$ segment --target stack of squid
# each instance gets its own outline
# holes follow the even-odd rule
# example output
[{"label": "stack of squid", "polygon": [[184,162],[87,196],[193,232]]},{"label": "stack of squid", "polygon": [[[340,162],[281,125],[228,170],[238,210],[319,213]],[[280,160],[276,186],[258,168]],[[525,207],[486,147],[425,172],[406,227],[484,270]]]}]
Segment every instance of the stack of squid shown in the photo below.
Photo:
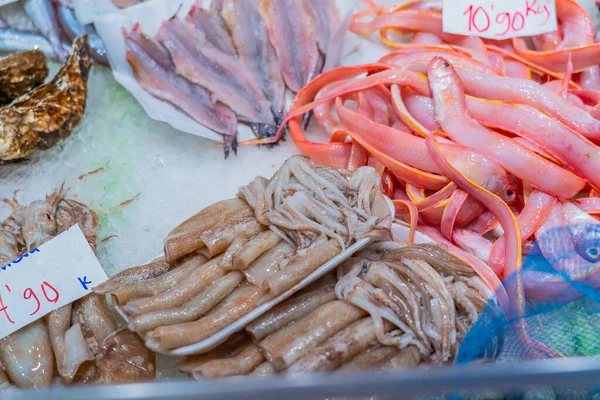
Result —
[{"label": "stack of squid", "polygon": [[[518,319],[525,314],[526,301],[568,301],[580,297],[579,283],[599,289],[600,233],[600,149],[600,44],[594,42],[593,20],[575,0],[556,0],[559,31],[532,37],[533,49],[521,38],[499,41],[444,33],[442,26],[441,1],[416,0],[394,7],[378,7],[373,3],[354,16],[350,30],[391,47],[391,53],[371,64],[342,67],[320,74],[299,92],[285,122],[297,147],[319,164],[355,169],[368,164],[377,169],[383,180],[384,192],[395,201],[397,215],[412,227],[411,242],[417,229],[472,266],[496,296],[510,319]],[[551,271],[521,271],[522,260],[535,243],[551,266]],[[516,328],[519,339],[545,356],[561,356],[531,339],[525,321]],[[328,143],[313,142],[305,137],[305,130],[322,132],[330,139]],[[303,117],[312,112],[313,123],[305,128]],[[412,33],[412,44],[403,39]]]},{"label": "stack of squid", "polygon": [[[21,388],[39,388],[51,385],[57,379],[64,384],[75,384],[79,383],[102,384],[152,380],[155,375],[155,354],[146,348],[138,335],[126,329],[118,329],[118,317],[110,310],[104,297],[93,293],[83,298],[54,311],[0,340],[0,390],[13,386]],[[37,200],[24,207],[15,200],[6,200],[13,207],[13,213],[0,225],[0,264],[5,265],[16,259],[21,255],[43,244],[76,224],[81,228],[91,248],[95,251],[98,222],[97,214],[85,205],[74,200],[65,198],[65,192],[62,188],[42,200]]]},{"label": "stack of squid", "polygon": [[383,244],[373,245],[357,254],[339,267],[336,274],[328,275],[248,325],[245,331],[234,335],[227,342],[208,353],[187,357],[179,363],[179,369],[197,379],[212,379],[246,375],[255,376],[325,372],[341,370],[371,370],[415,367],[421,365],[436,365],[453,361],[460,343],[493,295],[471,267],[435,244],[423,244],[404,247],[393,241]]},{"label": "stack of squid", "polygon": [[127,317],[130,329],[142,335],[148,347],[157,351],[165,352],[202,341],[221,331],[262,304],[290,291],[299,290],[296,286],[306,277],[359,239],[382,240],[390,238],[392,217],[390,208],[381,190],[379,178],[373,168],[365,167],[353,171],[317,166],[304,156],[294,156],[286,161],[270,180],[260,177],[240,189],[238,197],[213,204],[182,223],[170,232],[165,241],[164,256],[155,262],[123,271],[94,289],[96,293],[111,295],[115,303]]}]

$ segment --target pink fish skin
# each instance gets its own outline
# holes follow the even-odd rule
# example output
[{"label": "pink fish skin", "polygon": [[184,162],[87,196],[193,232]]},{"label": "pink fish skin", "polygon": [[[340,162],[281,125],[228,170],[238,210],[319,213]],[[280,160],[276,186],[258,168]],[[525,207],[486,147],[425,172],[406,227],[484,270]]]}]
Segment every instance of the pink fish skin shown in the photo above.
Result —
[{"label": "pink fish skin", "polygon": [[424,71],[418,72],[425,72],[427,66],[433,57],[440,56],[446,59],[458,68],[470,71],[476,71],[485,74],[494,74],[499,75],[499,72],[495,70],[490,66],[472,58],[468,57],[453,50],[431,48],[424,46],[419,48],[409,48],[400,50],[389,54],[380,59],[380,62],[400,68],[404,68],[409,64],[416,64],[416,66],[411,65],[411,69],[418,70],[421,65]]},{"label": "pink fish skin", "polygon": [[529,105],[553,117],[591,140],[600,141],[600,121],[594,118],[584,110],[578,108],[552,91],[535,82],[529,80],[505,77],[498,77],[481,74],[474,71],[466,71],[457,69],[466,93],[473,96],[490,100],[497,100],[509,103]]},{"label": "pink fish skin", "polygon": [[[521,213],[518,215],[517,220],[522,241],[529,239],[539,228],[544,222],[552,210],[557,201],[556,198],[540,191],[533,191],[529,197]],[[505,239],[502,235],[494,245],[491,250],[488,263],[493,270],[502,270],[505,260],[504,256],[505,250]]]},{"label": "pink fish skin", "polygon": [[441,129],[436,119],[434,103],[431,98],[419,95],[405,88],[402,93],[402,94],[406,107],[410,114],[420,123],[426,128],[431,131],[440,131]]},{"label": "pink fish skin", "polygon": [[416,44],[442,45],[444,43],[443,42],[439,37],[432,33],[424,32],[416,32],[413,38],[413,43]]},{"label": "pink fish skin", "polygon": [[[341,123],[349,130],[362,137],[373,147],[397,160],[425,171],[439,174],[441,171],[433,161],[427,149],[425,139],[410,134],[387,126],[378,124],[367,118],[343,106],[341,100],[336,103],[336,110],[340,118]],[[480,153],[471,149],[451,144],[440,144],[441,150],[457,169],[479,185],[496,194],[507,202],[513,201],[515,197],[515,190],[508,177],[505,170],[496,162]]]},{"label": "pink fish skin", "polygon": [[[489,258],[493,243],[489,240],[478,234],[472,231],[464,229],[458,229],[453,232],[452,239],[460,248],[472,254],[483,261],[487,263]],[[496,270],[492,267],[497,276],[501,274],[501,270]]]},{"label": "pink fish skin", "polygon": [[584,8],[574,0],[556,0],[556,7],[557,15],[560,21],[562,35],[562,39],[556,49],[561,50],[595,43],[594,42],[594,27],[593,22]]},{"label": "pink fish skin", "polygon": [[576,132],[534,108],[527,106],[488,101],[467,96],[467,104],[470,115],[478,121],[488,126],[497,128],[514,133],[532,142],[548,152],[552,156],[566,164],[576,171],[595,188],[600,188],[600,148]]},{"label": "pink fish skin", "polygon": [[[557,14],[559,18],[562,32],[562,40],[556,48],[558,50],[568,49],[574,47],[580,47],[594,44],[594,27],[593,22],[587,12],[577,2],[568,0],[561,0],[557,2]],[[594,65],[582,71],[581,76],[582,89],[593,90],[600,90],[600,67]]]},{"label": "pink fish skin", "polygon": [[473,57],[485,64],[489,64],[489,60],[486,48],[482,39],[478,37],[456,35],[443,32],[442,13],[437,10],[423,8],[425,9],[402,9],[395,11],[381,13],[371,20],[367,22],[362,22],[354,19],[350,29],[355,33],[364,34],[370,33],[383,28],[392,28],[415,32],[423,32],[430,33],[438,37],[443,41],[450,44],[463,47],[471,50]]},{"label": "pink fish skin", "polygon": [[227,157],[230,149],[236,150],[237,119],[233,111],[228,107],[220,102],[213,102],[209,91],[200,86],[195,85],[176,74],[174,65],[167,50],[160,44],[144,35],[135,28],[132,32],[125,34],[127,52],[126,57],[139,83],[147,92],[160,99],[166,101],[185,112],[197,122],[223,135],[226,144],[225,153]]},{"label": "pink fish skin", "polygon": [[314,77],[323,61],[317,45],[317,33],[315,32],[314,19],[312,14],[303,0],[262,0],[259,7],[259,11],[268,28],[270,40],[276,50],[279,59],[280,67],[285,83],[290,90],[296,93]]},{"label": "pink fish skin", "polygon": [[600,48],[594,40],[594,24],[587,12],[576,0],[556,0],[556,7],[557,16],[559,21],[559,31],[534,37],[533,41],[537,51],[529,50],[523,37],[514,38],[513,43],[516,50],[519,54],[530,61],[556,72],[563,72],[569,57],[573,59],[574,71],[579,72],[589,68],[597,68],[600,58]]},{"label": "pink fish skin", "polygon": [[559,26],[559,30],[553,32],[535,36],[532,37],[532,41],[536,50],[539,51],[548,51],[555,50],[559,45],[562,39],[562,34]]},{"label": "pink fish skin", "polygon": [[220,101],[228,105],[237,115],[239,119],[249,123],[273,125],[274,119],[270,109],[270,104],[264,96],[256,79],[238,59],[211,46],[207,46],[206,38],[189,22],[177,19],[163,23],[158,34],[158,38],[168,50],[175,64],[177,73],[195,84],[205,87],[212,92],[214,101]]},{"label": "pink fish skin", "polygon": [[[476,149],[500,163],[506,170],[520,179],[529,183],[536,187],[562,198],[571,198],[581,191],[585,185],[585,181],[574,174],[556,165],[505,137],[486,128],[474,122],[467,112],[466,100],[459,75],[449,62],[440,57],[434,57],[428,69],[428,75],[436,109],[437,119],[446,134],[459,144]],[[492,76],[487,77],[492,80]]]}]

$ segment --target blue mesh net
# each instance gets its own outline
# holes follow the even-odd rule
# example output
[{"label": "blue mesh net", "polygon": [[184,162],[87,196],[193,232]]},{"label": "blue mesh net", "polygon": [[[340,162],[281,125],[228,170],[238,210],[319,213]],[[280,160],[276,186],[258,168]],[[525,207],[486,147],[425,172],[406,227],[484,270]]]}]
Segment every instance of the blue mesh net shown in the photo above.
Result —
[{"label": "blue mesh net", "polygon": [[[540,272],[569,284],[572,289],[567,300],[556,295],[550,302],[528,301],[525,319],[529,328],[528,332],[532,338],[559,354],[569,357],[600,355],[600,291],[581,280],[573,281],[567,274],[557,271],[544,257],[536,243],[523,262],[523,272],[531,271]],[[508,321],[495,303],[490,303],[484,310],[479,319],[463,340],[456,362],[460,364],[475,362],[512,361],[535,359],[545,356],[518,341],[513,327],[516,321]],[[579,298],[571,299],[575,292]]]},{"label": "blue mesh net", "polygon": [[[554,259],[548,260],[542,253],[537,242],[523,261],[523,274],[534,273],[560,283],[561,290],[546,296],[548,301],[528,301],[525,319],[530,337],[553,351],[560,357],[600,356],[600,288],[594,281],[595,270],[577,271],[578,277],[576,281],[570,277],[575,275],[574,270],[567,274],[552,267],[573,254],[554,255]],[[491,302],[481,314],[477,322],[468,333],[462,343],[456,360],[456,364],[499,362],[510,362],[553,357],[535,350],[530,346],[517,339],[514,327],[517,321],[508,321],[495,302]],[[578,394],[585,393],[582,398],[600,398],[600,387],[582,388],[560,395],[561,391],[551,391],[551,397],[544,396],[539,393],[531,398],[580,398]],[[595,236],[593,243],[588,243],[585,251],[592,252],[591,257],[598,256],[593,252],[598,251],[600,241]],[[473,398],[470,396],[449,396],[449,398]],[[530,398],[523,393],[515,398]]]}]

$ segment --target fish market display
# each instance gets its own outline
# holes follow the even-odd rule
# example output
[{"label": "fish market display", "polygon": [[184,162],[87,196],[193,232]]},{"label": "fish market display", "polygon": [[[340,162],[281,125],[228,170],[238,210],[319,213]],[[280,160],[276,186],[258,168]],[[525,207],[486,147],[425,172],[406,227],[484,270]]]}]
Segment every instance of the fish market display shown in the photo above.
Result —
[{"label": "fish market display", "polygon": [[[354,15],[350,30],[361,35],[378,34],[391,53],[370,64],[336,68],[319,75],[299,91],[285,122],[296,145],[316,163],[352,170],[367,165],[375,167],[383,179],[384,192],[395,201],[397,216],[405,219],[412,227],[409,243],[417,229],[438,243],[447,245],[450,252],[472,266],[491,290],[495,292],[508,317],[517,320],[525,313],[526,300],[561,301],[581,296],[572,282],[599,287],[597,234],[599,223],[600,118],[596,78],[600,56],[599,45],[593,41],[593,23],[583,8],[574,0],[556,1],[560,31],[533,37],[534,49],[527,48],[522,38],[500,41],[446,34],[442,29],[441,2],[418,0],[394,7],[370,7]],[[521,273],[522,259],[536,239],[554,271]],[[513,327],[521,343],[534,349],[537,354],[552,356],[558,355],[531,338],[524,319]],[[307,129],[324,131],[330,138],[329,143],[317,143],[306,138],[303,117],[312,112],[316,123]],[[401,33],[412,33],[412,44],[397,38]],[[271,143],[281,135],[282,127],[275,138],[258,140],[252,143]],[[436,357],[446,358],[449,353],[436,351]]]},{"label": "fish market display", "polygon": [[213,204],[182,223],[170,232],[165,241],[164,257],[150,264],[126,270],[95,288],[97,294],[110,294],[129,319],[129,329],[145,335],[147,347],[160,351],[167,351],[199,342],[212,336],[265,302],[285,293],[318,268],[360,238],[390,239],[391,212],[381,191],[375,170],[369,167],[359,169],[352,173],[346,170],[316,166],[303,156],[294,156],[286,161],[270,180],[260,177],[241,189],[238,197]]},{"label": "fish market display", "polygon": [[225,156],[237,151],[237,122],[247,124],[258,139],[274,137],[285,114],[284,99],[286,87],[295,93],[322,71],[329,44],[335,30],[340,24],[339,14],[333,0],[314,1],[302,0],[229,0],[212,2],[209,10],[195,4],[184,19],[176,17],[163,23],[156,37],[152,38],[145,35],[137,24],[130,32],[124,32],[127,52],[127,60],[141,86],[150,94],[182,110],[197,122],[222,135],[225,148]]},{"label": "fish market display", "polygon": [[[52,385],[55,376],[59,377],[63,384],[75,384],[79,383],[102,384],[151,380],[155,375],[155,354],[146,348],[140,337],[126,329],[118,329],[117,319],[109,308],[104,297],[94,294],[90,295],[56,310],[0,340],[0,389],[13,385],[20,388],[39,388]],[[85,205],[74,200],[65,198],[65,190],[61,189],[41,200],[35,201],[25,207],[14,200],[7,200],[13,209],[11,216],[0,225],[0,264],[5,265],[24,253],[41,245],[74,225],[78,224],[93,250],[95,250],[98,225],[98,215]]]},{"label": "fish market display", "polygon": [[405,248],[393,243],[391,248],[368,247],[339,267],[336,276],[328,275],[248,325],[245,332],[234,335],[226,343],[207,353],[188,357],[179,363],[179,369],[197,379],[211,379],[245,375],[257,376],[323,372],[342,370],[388,369],[413,367],[423,364],[437,364],[452,361],[458,346],[493,294],[471,267],[438,245],[412,245]]},{"label": "fish market display", "polygon": [[0,52],[6,52],[10,53],[19,51],[38,50],[44,53],[48,57],[63,62],[67,61],[72,45],[76,38],[87,34],[89,38],[89,43],[91,50],[91,55],[97,63],[108,64],[104,46],[92,25],[82,26],[77,20],[70,0],[23,0],[23,6],[27,15],[35,26],[38,31],[24,31],[11,27],[8,22],[0,18]]},{"label": "fish market display", "polygon": [[68,137],[77,126],[84,114],[87,95],[87,81],[90,64],[88,41],[87,36],[79,37],[74,43],[73,53],[51,81],[35,88],[31,91],[16,99],[11,103],[0,108],[0,161],[8,161],[20,159],[28,156],[36,150],[46,149],[59,143]]}]

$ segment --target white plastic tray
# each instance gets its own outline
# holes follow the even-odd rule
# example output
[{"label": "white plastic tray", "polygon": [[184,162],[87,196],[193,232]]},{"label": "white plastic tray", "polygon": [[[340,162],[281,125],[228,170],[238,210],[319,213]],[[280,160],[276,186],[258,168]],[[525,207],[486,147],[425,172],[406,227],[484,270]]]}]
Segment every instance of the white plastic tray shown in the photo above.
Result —
[{"label": "white plastic tray", "polygon": [[[208,351],[224,342],[229,337],[233,334],[245,328],[245,326],[291,296],[298,291],[306,287],[326,274],[348,259],[355,253],[367,247],[373,240],[366,238],[359,240],[342,252],[338,254],[284,293],[261,305],[225,328],[206,339],[196,343],[168,351],[155,350],[162,354],[178,356],[197,354]],[[114,307],[127,323],[129,323],[128,316],[123,312],[121,308],[113,303]],[[142,338],[146,339],[145,335],[141,334]]]},{"label": "white plastic tray", "polygon": [[[365,238],[357,241],[307,276],[297,284],[280,295],[261,305],[225,328],[206,339],[196,343],[168,351],[154,350],[162,354],[177,356],[199,354],[210,350],[224,342],[229,337],[233,334],[245,328],[245,326],[294,294],[319,279],[345,261],[357,252],[371,244],[373,240],[370,238]],[[126,313],[117,305],[113,301],[113,306],[126,322],[129,324],[129,319]],[[390,198],[385,197],[392,213],[394,213],[394,206]],[[405,231],[404,227],[400,227],[397,232]],[[144,334],[139,334],[143,339],[147,339]],[[161,254],[156,256],[153,260],[163,255]]]}]

